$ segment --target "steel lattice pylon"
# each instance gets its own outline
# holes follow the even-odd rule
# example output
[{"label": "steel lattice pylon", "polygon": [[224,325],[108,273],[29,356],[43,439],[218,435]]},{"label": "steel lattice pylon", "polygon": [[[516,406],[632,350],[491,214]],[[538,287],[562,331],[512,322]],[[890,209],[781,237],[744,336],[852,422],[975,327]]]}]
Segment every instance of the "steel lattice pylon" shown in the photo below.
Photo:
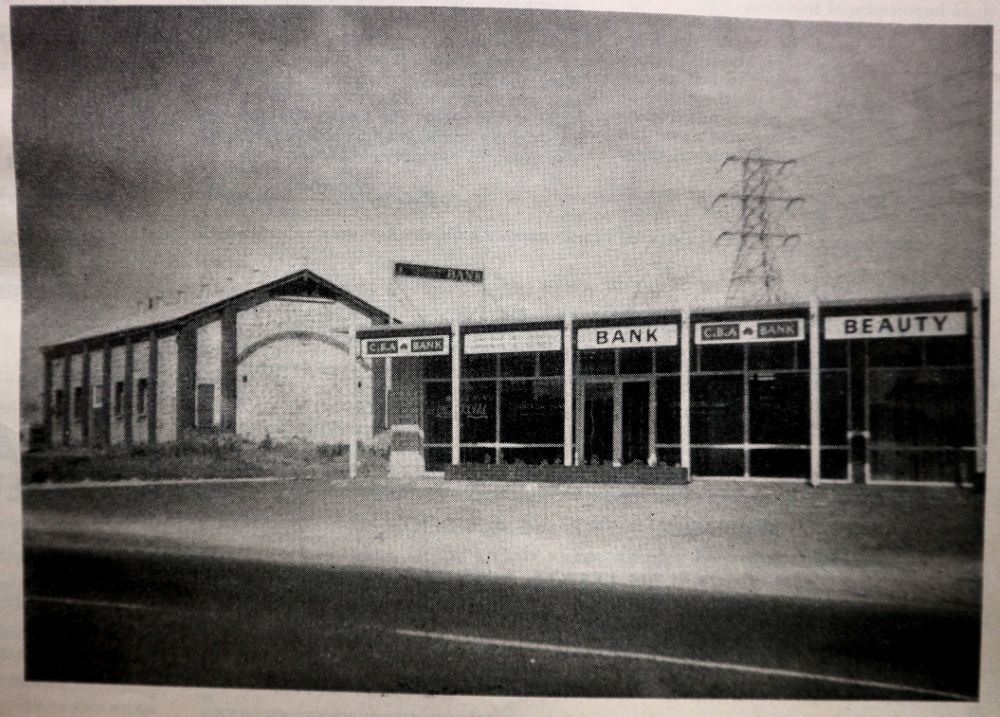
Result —
[{"label": "steel lattice pylon", "polygon": [[784,203],[786,211],[796,202],[804,201],[803,197],[771,194],[776,185],[776,179],[793,160],[770,159],[757,156],[729,156],[723,163],[723,168],[731,163],[738,163],[743,167],[739,191],[721,194],[714,200],[713,205],[721,200],[740,201],[740,229],[722,232],[717,239],[738,238],[738,247],[727,292],[727,303],[750,305],[779,303],[784,299],[780,273],[775,263],[777,249],[800,235],[782,233],[770,215],[770,205],[775,202]]}]

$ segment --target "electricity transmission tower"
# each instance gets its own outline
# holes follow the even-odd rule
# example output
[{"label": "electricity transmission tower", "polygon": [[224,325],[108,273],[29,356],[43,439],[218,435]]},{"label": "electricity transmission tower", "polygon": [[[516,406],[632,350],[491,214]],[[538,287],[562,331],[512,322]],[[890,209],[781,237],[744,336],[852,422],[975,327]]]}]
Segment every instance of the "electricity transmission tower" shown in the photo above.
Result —
[{"label": "electricity transmission tower", "polygon": [[787,244],[800,235],[783,233],[771,214],[771,204],[783,203],[786,211],[795,203],[805,201],[801,196],[783,196],[777,181],[786,167],[796,161],[764,158],[756,156],[729,156],[723,163],[723,168],[732,163],[739,163],[743,169],[738,191],[720,194],[713,202],[713,206],[721,200],[741,202],[740,229],[722,232],[717,239],[738,238],[738,247],[727,292],[727,302],[748,305],[778,303],[783,300],[780,272],[775,264],[775,258],[778,248]]}]

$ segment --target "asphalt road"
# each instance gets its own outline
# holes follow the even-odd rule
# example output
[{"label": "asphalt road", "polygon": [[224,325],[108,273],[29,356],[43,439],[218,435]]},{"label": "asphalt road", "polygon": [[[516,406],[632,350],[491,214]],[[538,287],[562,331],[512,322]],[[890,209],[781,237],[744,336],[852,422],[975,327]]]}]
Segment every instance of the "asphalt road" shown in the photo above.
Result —
[{"label": "asphalt road", "polygon": [[577,583],[446,576],[424,573],[301,565],[111,550],[42,548],[28,543],[25,549],[26,678],[31,680],[287,689],[515,695],[943,700],[976,698],[978,690],[980,617],[978,611],[794,598],[715,594],[668,588],[635,588]]}]

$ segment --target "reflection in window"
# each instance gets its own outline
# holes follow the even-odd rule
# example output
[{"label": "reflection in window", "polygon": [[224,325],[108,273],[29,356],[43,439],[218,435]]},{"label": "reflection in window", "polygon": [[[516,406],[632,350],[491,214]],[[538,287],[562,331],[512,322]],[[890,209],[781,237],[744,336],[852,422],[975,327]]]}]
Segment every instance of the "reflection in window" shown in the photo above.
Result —
[{"label": "reflection in window", "polygon": [[501,381],[500,430],[500,441],[510,443],[561,443],[563,439],[563,388],[561,382],[556,380]]},{"label": "reflection in window", "polygon": [[648,374],[653,372],[653,360],[652,349],[646,348],[633,348],[631,349],[621,349],[620,364],[620,368],[619,373],[632,375],[637,374]]},{"label": "reflection in window", "polygon": [[549,351],[545,352],[540,352],[540,375],[545,376],[561,376],[564,372],[564,357],[562,351]]},{"label": "reflection in window", "polygon": [[796,356],[797,342],[771,342],[752,344],[748,345],[748,366],[750,370],[763,370],[796,369]]},{"label": "reflection in window", "polygon": [[698,346],[699,362],[699,371],[739,371],[744,369],[744,346],[739,344],[726,344],[722,345],[704,345]]},{"label": "reflection in window", "polygon": [[757,477],[792,478],[807,478],[810,474],[810,452],[806,449],[758,449],[750,451],[750,475]]},{"label": "reflection in window", "polygon": [[898,451],[878,449],[871,451],[871,471],[873,480],[968,483],[975,472],[975,453],[971,451]]},{"label": "reflection in window", "polygon": [[446,355],[444,356],[428,356],[422,358],[423,372],[424,378],[449,378],[451,374],[451,357]]},{"label": "reflection in window", "polygon": [[869,374],[871,440],[876,443],[893,443],[916,446],[949,446],[954,447],[974,445],[974,418],[972,401],[960,397],[971,397],[973,392],[971,369],[923,369],[925,370],[874,371]]},{"label": "reflection in window", "polygon": [[462,390],[460,409],[460,440],[464,443],[494,442],[496,438],[496,381],[471,381],[462,383]]},{"label": "reflection in window", "polygon": [[678,373],[680,370],[680,348],[676,346],[672,347],[661,347],[654,349],[655,359],[655,369],[657,373]]},{"label": "reflection in window", "polygon": [[744,456],[742,450],[734,449],[693,448],[691,456],[692,464],[692,474],[699,476],[744,476]]},{"label": "reflection in window", "polygon": [[822,372],[820,378],[820,409],[821,443],[825,445],[846,445],[847,441],[848,419],[848,403],[847,388],[848,374],[844,372]]},{"label": "reflection in window", "polygon": [[579,373],[582,375],[613,375],[615,372],[615,350],[606,349],[604,350],[588,350],[579,352],[579,364],[580,368]]},{"label": "reflection in window", "polygon": [[451,443],[451,386],[449,382],[439,381],[425,382],[424,405],[424,439],[426,443]]},{"label": "reflection in window", "polygon": [[500,377],[531,377],[535,375],[536,371],[536,354],[532,352],[530,353],[516,353],[500,354],[499,358],[500,362]]},{"label": "reflection in window", "polygon": [[920,339],[872,339],[867,341],[868,347],[868,365],[873,368],[878,367],[917,367],[923,364],[922,350],[924,342]]},{"label": "reflection in window", "polygon": [[460,463],[492,464],[496,464],[496,451],[494,448],[482,447],[463,447],[460,451]]},{"label": "reflection in window", "polygon": [[675,444],[680,442],[680,378],[675,376],[657,378],[656,394],[657,398],[656,423],[657,432],[656,437],[656,444]]},{"label": "reflection in window", "polygon": [[750,377],[749,388],[750,442],[769,444],[808,444],[810,428],[809,415],[809,379],[806,373],[771,373],[761,372]]},{"label": "reflection in window", "polygon": [[467,355],[462,358],[461,378],[488,378],[496,376],[496,354],[484,354],[482,355]]},{"label": "reflection in window", "polygon": [[743,374],[718,376],[691,376],[691,437],[693,443],[743,443]]},{"label": "reflection in window", "polygon": [[502,448],[501,453],[502,460],[509,464],[519,461],[527,465],[562,465],[563,453],[562,447],[519,447],[517,448]]}]

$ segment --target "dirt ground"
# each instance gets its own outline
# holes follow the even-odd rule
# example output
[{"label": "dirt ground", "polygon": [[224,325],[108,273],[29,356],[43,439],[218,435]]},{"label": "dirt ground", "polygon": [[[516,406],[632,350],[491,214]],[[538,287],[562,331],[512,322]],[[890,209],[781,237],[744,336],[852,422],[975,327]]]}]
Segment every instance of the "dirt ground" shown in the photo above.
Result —
[{"label": "dirt ground", "polygon": [[955,488],[832,486],[772,483],[707,482],[668,487],[481,484],[426,481],[418,485],[394,485],[381,481],[282,480],[272,481],[116,486],[23,491],[25,540],[32,544],[87,545],[325,564],[521,578],[590,581],[829,599],[860,600],[977,609],[981,602],[983,497]]}]

